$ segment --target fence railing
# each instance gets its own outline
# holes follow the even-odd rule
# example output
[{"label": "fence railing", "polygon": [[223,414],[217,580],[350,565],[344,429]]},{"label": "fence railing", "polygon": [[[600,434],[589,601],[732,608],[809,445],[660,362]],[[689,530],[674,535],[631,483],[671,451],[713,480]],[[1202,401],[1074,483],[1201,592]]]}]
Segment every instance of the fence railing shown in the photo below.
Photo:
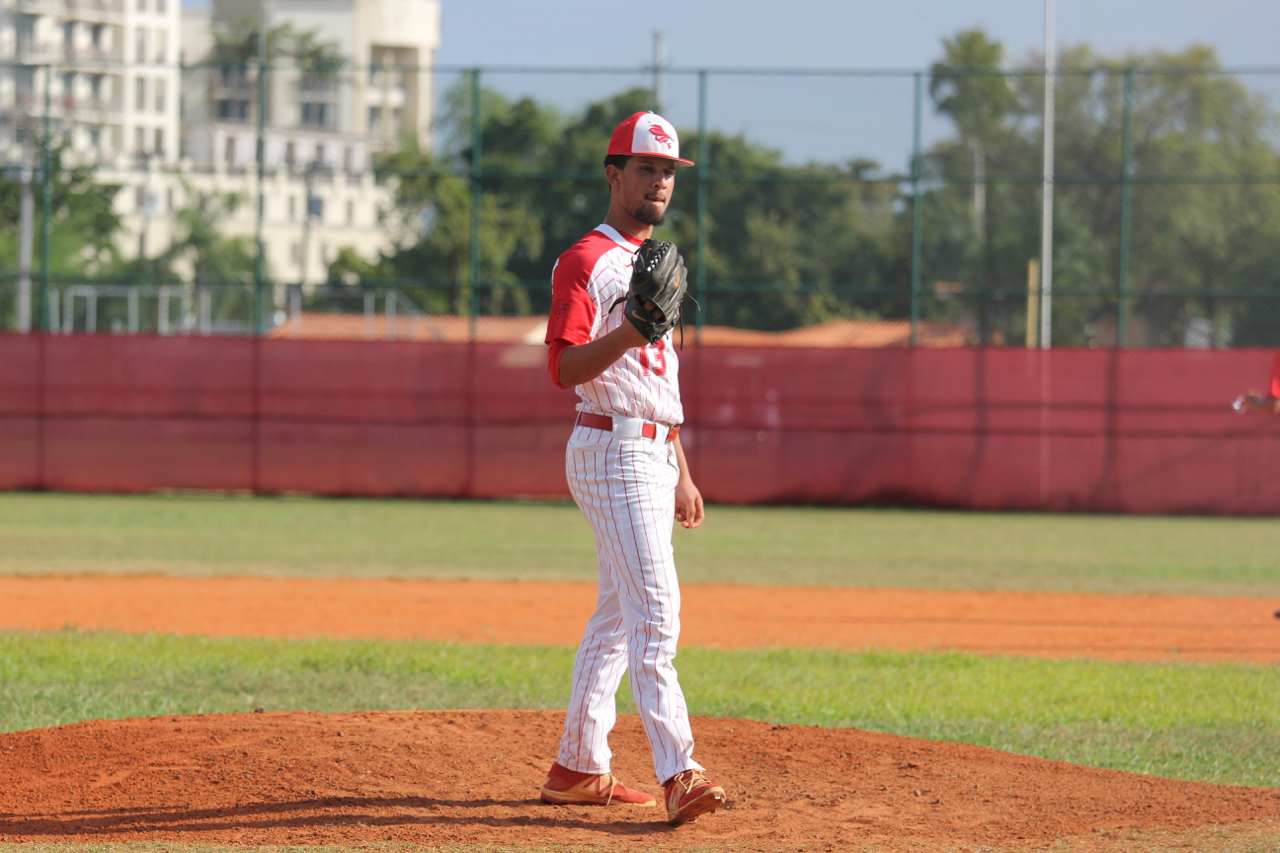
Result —
[{"label": "fence railing", "polygon": [[[1041,171],[1043,73],[722,69],[422,68],[389,64],[320,68],[294,56],[186,66],[87,61],[77,54],[0,64],[1,153],[7,165],[1,189],[26,215],[0,230],[0,250],[17,261],[0,273],[0,330],[36,328],[75,333],[240,334],[316,337],[451,339],[459,322],[472,340],[534,326],[549,307],[549,274],[558,254],[602,218],[608,199],[599,164],[610,130],[629,111],[655,106],[674,122],[694,168],[682,170],[668,221],[658,234],[679,244],[693,276],[685,332],[700,343],[746,339],[815,346],[1039,346],[1040,315],[1048,306],[1054,347],[1280,347],[1280,223],[1280,68],[1222,69],[1204,61],[1175,68],[1107,66],[1057,69],[1054,173]],[[1041,200],[1052,185],[1054,213],[1052,299],[1040,274]]]}]

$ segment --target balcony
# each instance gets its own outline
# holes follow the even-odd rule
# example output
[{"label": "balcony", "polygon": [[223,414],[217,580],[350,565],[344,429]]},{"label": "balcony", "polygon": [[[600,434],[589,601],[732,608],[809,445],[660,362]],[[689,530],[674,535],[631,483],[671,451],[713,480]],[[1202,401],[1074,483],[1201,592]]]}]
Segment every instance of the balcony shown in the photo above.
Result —
[{"label": "balcony", "polygon": [[62,61],[64,57],[60,43],[40,41],[20,37],[17,41],[15,47],[15,58],[18,63],[36,65],[54,64]]},{"label": "balcony", "polygon": [[81,18],[94,18],[123,15],[124,9],[124,0],[64,0],[66,12],[70,15]]},{"label": "balcony", "polygon": [[73,121],[106,121],[119,120],[122,112],[121,101],[119,97],[106,98],[98,97],[79,97],[67,96],[62,99],[65,115]]},{"label": "balcony", "polygon": [[105,48],[90,46],[80,46],[66,48],[65,57],[68,62],[83,65],[120,64],[123,60],[123,46],[119,45],[112,48]]},{"label": "balcony", "polygon": [[48,15],[59,16],[63,15],[66,8],[61,0],[17,0],[16,7],[18,12],[31,15]]}]

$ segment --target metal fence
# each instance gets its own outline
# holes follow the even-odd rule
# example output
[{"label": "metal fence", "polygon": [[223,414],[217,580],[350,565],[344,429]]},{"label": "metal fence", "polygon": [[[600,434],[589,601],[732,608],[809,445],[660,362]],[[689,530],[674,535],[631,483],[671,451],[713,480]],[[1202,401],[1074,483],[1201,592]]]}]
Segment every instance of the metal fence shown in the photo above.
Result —
[{"label": "metal fence", "polygon": [[[669,220],[658,234],[679,243],[693,277],[685,334],[697,342],[810,346],[1038,346],[1039,315],[1049,303],[1053,346],[1213,348],[1280,345],[1280,217],[1280,68],[1224,70],[1189,59],[1185,67],[1062,67],[1056,74],[1054,169],[1043,174],[1043,73],[722,69],[418,68],[387,61],[361,68],[298,57],[215,62],[192,66],[127,64],[97,56],[0,64],[1,145],[7,164],[2,190],[14,213],[0,227],[0,330],[44,329],[65,333],[246,334],[367,339],[538,340],[555,256],[603,217],[607,202],[600,162],[610,129],[633,109],[657,107],[679,128],[683,154],[699,164],[681,172]],[[1041,205],[1047,187],[1054,192],[1052,292],[1040,274]]]}]

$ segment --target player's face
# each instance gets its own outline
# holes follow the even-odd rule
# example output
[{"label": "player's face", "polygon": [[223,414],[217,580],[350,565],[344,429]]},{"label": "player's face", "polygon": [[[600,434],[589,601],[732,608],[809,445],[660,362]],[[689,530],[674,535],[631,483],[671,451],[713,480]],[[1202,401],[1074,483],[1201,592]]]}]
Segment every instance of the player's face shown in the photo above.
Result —
[{"label": "player's face", "polygon": [[622,208],[635,219],[644,225],[655,226],[663,224],[675,183],[675,165],[670,159],[646,157],[632,157],[617,175],[617,187]]}]

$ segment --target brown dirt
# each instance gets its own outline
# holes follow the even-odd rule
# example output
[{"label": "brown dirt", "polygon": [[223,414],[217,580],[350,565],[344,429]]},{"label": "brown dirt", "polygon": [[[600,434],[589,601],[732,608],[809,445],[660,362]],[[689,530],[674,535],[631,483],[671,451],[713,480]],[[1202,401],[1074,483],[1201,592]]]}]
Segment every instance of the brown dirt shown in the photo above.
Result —
[{"label": "brown dirt", "polygon": [[[275,713],[95,721],[0,736],[0,841],[149,841],[245,845],[355,845],[391,841],[419,844],[568,845],[611,850],[693,849],[905,851],[1065,849],[1086,851],[1184,849],[1188,833],[1223,832],[1248,835],[1252,849],[1272,849],[1280,839],[1280,790],[1214,786],[1079,767],[980,748],[843,729],[781,727],[739,720],[694,718],[699,758],[729,791],[731,806],[690,826],[670,828],[650,809],[545,806],[535,796],[559,737],[560,712],[457,711],[341,714]],[[691,586],[685,590],[685,645],[957,648],[990,653],[1280,662],[1280,624],[1268,599],[773,589]],[[574,644],[591,604],[592,588],[573,584],[378,581],[192,580],[157,578],[0,578],[0,628],[89,628],[257,636],[348,636]],[[633,785],[657,793],[637,718],[623,716],[613,739],[616,772]]]}]

